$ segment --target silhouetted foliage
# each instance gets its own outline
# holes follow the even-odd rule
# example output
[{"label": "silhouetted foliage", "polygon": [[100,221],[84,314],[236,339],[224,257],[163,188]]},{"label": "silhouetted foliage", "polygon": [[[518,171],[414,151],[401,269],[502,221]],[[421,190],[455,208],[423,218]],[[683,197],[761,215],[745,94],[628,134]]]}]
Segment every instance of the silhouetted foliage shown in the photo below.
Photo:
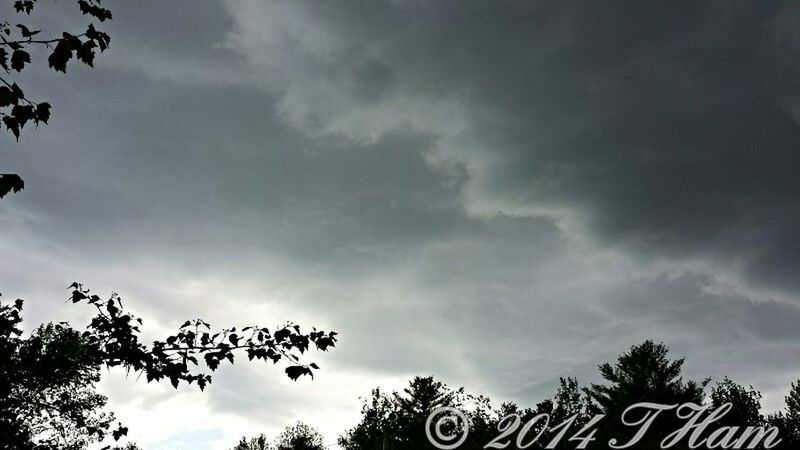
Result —
[{"label": "silhouetted foliage", "polygon": [[[462,411],[469,423],[469,431],[468,438],[459,448],[467,450],[480,449],[497,434],[498,419],[510,413],[518,413],[526,419],[532,418],[535,412],[529,409],[520,411],[514,403],[505,403],[497,410],[493,409],[489,398],[481,395],[477,396],[466,393],[463,388],[453,389],[431,377],[415,377],[401,393],[395,392],[389,396],[378,389],[373,390],[370,398],[364,400],[361,413],[361,421],[339,438],[338,443],[344,450],[380,450],[433,449],[425,433],[425,425],[429,415],[434,411],[443,407],[453,407]],[[456,426],[451,423],[442,428],[445,433],[459,434],[462,424]]]},{"label": "silhouetted foliage", "polygon": [[[394,450],[431,449],[425,430],[428,415],[440,407],[455,407],[464,414],[469,424],[469,434],[459,449],[482,449],[505,431],[505,438],[493,443],[507,450],[529,449],[542,450],[552,443],[554,449],[574,449],[585,443],[588,448],[607,449],[611,438],[616,438],[616,446],[628,443],[637,426],[625,426],[620,418],[624,410],[634,404],[644,402],[672,405],[692,403],[708,409],[698,417],[705,417],[717,408],[730,403],[730,411],[711,427],[767,427],[760,410],[761,393],[752,388],[745,388],[726,378],[715,384],[707,400],[704,391],[710,380],[700,382],[684,381],[682,375],[683,359],[670,360],[666,345],[646,341],[621,355],[614,364],[608,363],[598,366],[605,384],[593,384],[588,388],[581,388],[576,378],[560,378],[558,387],[553,397],[540,402],[533,408],[523,408],[509,401],[494,410],[488,398],[452,389],[430,377],[415,377],[403,392],[387,395],[377,388],[363,403],[360,422],[339,437],[339,445],[345,450]],[[677,417],[675,409],[660,414],[641,440],[629,449],[658,449],[665,436],[682,428],[686,423],[686,418]],[[781,426],[780,438],[796,439],[800,415],[800,380],[787,399],[787,412],[770,416],[770,422]],[[462,429],[449,423],[444,434],[459,434]],[[689,444],[685,438],[671,448],[677,449],[688,448]],[[640,416],[627,418],[634,423]],[[606,415],[601,419],[595,420],[596,415]],[[791,445],[780,448],[798,448]]]},{"label": "silhouetted foliage", "polygon": [[10,192],[18,192],[24,188],[24,181],[18,175],[14,174],[0,174],[0,199]]},{"label": "silhouetted foliage", "polygon": [[339,445],[346,450],[362,450],[377,448],[381,448],[384,440],[391,440],[394,435],[398,434],[397,425],[397,419],[398,413],[396,405],[389,396],[386,395],[378,388],[372,390],[370,398],[363,401],[361,412],[361,421],[353,428],[347,431],[338,441]]},{"label": "silhouetted foliage", "polygon": [[319,369],[315,363],[299,364],[300,356],[308,350],[312,343],[317,350],[325,351],[335,345],[337,332],[328,333],[314,329],[305,335],[299,326],[288,323],[272,332],[267,328],[251,325],[240,329],[232,328],[213,330],[210,325],[201,319],[188,320],[181,325],[177,333],[161,341],[154,341],[148,348],[139,341],[141,320],[124,311],[121,298],[115,294],[106,301],[74,282],[70,298],[73,303],[84,302],[95,307],[97,314],[92,320],[85,334],[103,364],[110,367],[121,366],[128,370],[145,373],[147,381],[158,381],[167,378],[175,388],[182,381],[190,384],[195,383],[202,389],[211,381],[211,376],[203,367],[213,372],[224,360],[233,363],[237,353],[244,353],[248,359],[274,363],[285,361],[290,364],[285,370],[288,377],[295,380],[304,375],[313,376],[313,370]]},{"label": "silhouetted foliage", "polygon": [[371,399],[363,401],[361,422],[339,439],[339,445],[346,450],[398,449],[424,449],[435,448],[428,442],[425,432],[425,423],[431,412],[442,407],[456,407],[463,410],[465,395],[463,389],[454,390],[430,377],[416,377],[409,382],[409,386],[401,393],[396,392],[390,395],[383,394],[379,389],[373,390]]},{"label": "silhouetted foliage", "polygon": [[[73,59],[91,67],[94,62],[97,50],[104,51],[109,47],[110,35],[96,28],[93,20],[103,21],[112,19],[111,11],[103,7],[100,0],[77,0],[76,4],[80,12],[89,17],[90,21],[82,32],[62,32],[49,35],[41,29],[33,29],[32,25],[17,21],[0,23],[0,68],[4,72],[0,79],[0,127],[5,127],[18,141],[25,126],[32,123],[37,126],[42,123],[47,124],[51,114],[51,106],[47,101],[32,101],[12,78],[12,74],[21,72],[31,65],[35,47],[46,49],[48,67],[59,72],[65,73],[69,62]],[[0,175],[0,199],[11,191],[17,192],[25,187],[20,176],[13,174]],[[16,0],[13,5],[17,14],[29,15],[38,4],[38,0]]]},{"label": "silhouetted foliage", "polygon": [[299,421],[295,426],[286,428],[277,438],[274,447],[275,450],[324,450],[326,449],[322,435],[315,429]]},{"label": "silhouetted foliage", "polygon": [[94,385],[99,379],[100,364],[85,336],[63,324],[43,324],[26,339],[22,338],[22,301],[18,300],[12,305],[0,304],[0,358],[3,362],[0,370],[0,449],[43,450],[57,449],[76,450],[85,448],[87,444],[102,440],[109,432],[117,439],[126,433],[126,429],[120,426],[112,430],[114,415],[101,412],[108,399],[94,391]]},{"label": "silhouetted foliage", "polygon": [[[668,405],[689,403],[703,404],[705,398],[704,389],[710,380],[684,382],[681,376],[684,359],[671,360],[667,357],[668,349],[664,344],[648,340],[639,345],[632,346],[628,352],[621,355],[615,365],[605,363],[599,366],[600,374],[607,384],[593,384],[585,390],[591,402],[590,410],[591,414],[605,414],[606,416],[598,430],[597,442],[606,442],[612,437],[616,438],[619,445],[629,441],[633,431],[622,423],[622,415],[626,408],[641,401]],[[682,423],[674,414],[661,414],[655,422],[647,436],[637,448],[657,448],[658,444],[668,433],[678,429]]]},{"label": "silhouetted foliage", "polygon": [[70,298],[73,303],[86,303],[93,306],[97,313],[84,332],[77,331],[65,323],[42,325],[27,339],[22,339],[21,323],[22,299],[12,305],[0,304],[0,360],[4,361],[0,373],[0,434],[6,441],[3,448],[27,450],[84,449],[88,443],[101,440],[110,434],[116,440],[127,433],[127,428],[120,425],[113,429],[113,415],[101,412],[107,399],[93,391],[102,367],[123,367],[127,370],[144,374],[148,381],[169,380],[176,388],[181,382],[196,383],[202,389],[211,382],[211,374],[223,361],[234,362],[236,354],[245,354],[249,358],[274,363],[284,361],[289,363],[284,372],[293,380],[305,375],[312,376],[317,364],[300,364],[300,356],[312,347],[324,351],[336,344],[336,334],[314,330],[304,334],[298,325],[287,324],[273,331],[262,327],[248,326],[241,329],[229,328],[215,331],[201,319],[186,321],[175,334],[145,347],[138,338],[142,321],[124,310],[121,298],[115,294],[105,301],[75,282]]},{"label": "silhouetted foliage", "polygon": [[251,438],[242,437],[238,444],[231,449],[234,450],[326,450],[323,437],[316,429],[299,421],[295,426],[285,428],[272,445],[264,434]]},{"label": "silhouetted foliage", "polygon": [[416,430],[424,430],[425,423],[429,415],[435,410],[441,407],[461,405],[457,401],[456,392],[450,390],[443,384],[430,377],[416,377],[410,382],[409,386],[404,389],[403,394],[393,393],[394,401],[398,408],[397,421],[397,436],[406,448],[426,448],[430,446],[426,436]]},{"label": "silhouetted foliage", "polygon": [[714,408],[719,408],[727,403],[731,403],[731,409],[721,420],[716,423],[722,426],[758,426],[762,425],[766,422],[760,411],[762,394],[751,386],[749,389],[742,386],[725,377],[721,382],[716,383],[711,392],[711,402]]},{"label": "silhouetted foliage", "polygon": [[114,447],[110,450],[141,450],[139,446],[136,443],[130,442],[128,444],[127,442],[124,446],[118,447],[120,446]]},{"label": "silhouetted foliage", "polygon": [[[559,386],[553,398],[538,403],[533,415],[529,414],[529,418],[522,421],[530,420],[534,414],[548,414],[550,429],[568,420],[573,420],[570,429],[577,431],[587,424],[592,417],[590,410],[591,404],[588,396],[580,386],[577,379],[571,377],[559,378]],[[544,447],[557,437],[560,430],[546,429],[536,443],[530,448],[539,449]],[[574,448],[577,444],[573,442],[569,442],[567,437],[560,440],[553,448]],[[536,435],[545,424],[541,423],[530,431],[528,435]],[[510,448],[516,449],[521,448],[513,443]]]},{"label": "silhouetted foliage", "polygon": [[591,417],[589,410],[591,406],[589,399],[583,392],[579,385],[577,378],[569,377],[559,379],[560,384],[552,401],[554,407],[550,413],[553,423],[560,423],[572,416],[576,416],[576,426],[581,426],[588,422]]},{"label": "silhouetted foliage", "polygon": [[784,411],[771,415],[766,419],[769,425],[777,427],[779,431],[779,435],[783,441],[780,448],[791,449],[795,449],[800,447],[800,380],[791,384],[791,388],[789,393],[785,398],[786,407]]},{"label": "silhouetted foliage", "polygon": [[264,434],[260,434],[259,436],[248,439],[244,437],[242,437],[238,444],[234,446],[232,450],[275,450],[272,446],[268,441],[266,436]]}]

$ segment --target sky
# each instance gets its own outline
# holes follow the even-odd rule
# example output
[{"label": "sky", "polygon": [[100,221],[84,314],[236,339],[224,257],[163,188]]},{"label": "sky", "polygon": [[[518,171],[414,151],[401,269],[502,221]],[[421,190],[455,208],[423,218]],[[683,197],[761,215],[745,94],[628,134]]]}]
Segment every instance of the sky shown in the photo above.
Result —
[{"label": "sky", "polygon": [[[688,379],[729,377],[762,390],[766,410],[780,409],[790,383],[800,376],[800,39],[800,3],[767,1],[672,2],[372,1],[312,2],[251,0],[107,2],[115,19],[99,28],[112,34],[111,49],[97,57],[94,69],[75,66],[65,75],[47,70],[42,58],[21,77],[28,95],[54,104],[50,125],[25,133],[18,144],[9,133],[2,136],[1,169],[25,177],[26,190],[0,200],[0,290],[6,298],[24,298],[27,326],[50,320],[84,325],[92,311],[66,303],[67,285],[78,280],[105,297],[116,291],[144,322],[146,337],[164,336],[189,318],[202,317],[215,325],[279,325],[288,320],[341,333],[337,349],[310,357],[322,367],[314,380],[288,381],[281,368],[241,363],[219,370],[207,392],[150,384],[111,370],[99,385],[143,449],[228,449],[243,435],[274,434],[300,420],[321,430],[329,444],[358,421],[361,399],[374,387],[400,390],[413,375],[433,375],[447,384],[528,406],[552,395],[561,376],[576,376],[583,384],[599,381],[597,366],[647,338],[666,343],[674,357],[683,356]],[[50,30],[81,30],[85,23],[69,2],[40,5],[27,23]]]}]

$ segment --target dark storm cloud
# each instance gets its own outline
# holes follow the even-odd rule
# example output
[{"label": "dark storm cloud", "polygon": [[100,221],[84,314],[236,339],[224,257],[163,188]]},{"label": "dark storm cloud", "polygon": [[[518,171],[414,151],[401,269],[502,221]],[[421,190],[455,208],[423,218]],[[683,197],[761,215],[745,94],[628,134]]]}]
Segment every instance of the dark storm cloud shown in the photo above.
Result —
[{"label": "dark storm cloud", "polygon": [[[623,2],[363,2],[311,3],[232,0],[223,2],[114,2],[112,52],[98,57],[96,69],[33,76],[27,83],[55,105],[53,119],[3,156],[3,166],[26,175],[27,190],[0,202],[1,250],[14,264],[0,266],[4,294],[29,298],[31,319],[60,319],[65,286],[77,278],[103,292],[118,290],[157,332],[199,314],[220,325],[263,316],[269,325],[288,319],[342,331],[341,346],[323,360],[324,374],[310,386],[287,393],[270,373],[246,369],[221,374],[207,395],[205,415],[218,424],[251,424],[251,433],[316,418],[332,438],[356,417],[359,397],[381,382],[430,373],[476,391],[531,404],[552,393],[561,375],[595,381],[597,365],[644,338],[662,340],[686,357],[692,378],[727,375],[766,390],[768,407],[776,407],[797,369],[798,261],[799,31],[797,6],[774,2],[665,3]],[[157,390],[130,415],[156,427],[149,438],[157,449],[172,432],[190,435],[196,424],[184,423],[174,431],[157,429],[159,415],[190,408],[183,391],[171,397]],[[276,412],[271,404],[295,405]]]},{"label": "dark storm cloud", "polygon": [[[411,128],[439,139],[439,146],[431,150],[433,160],[466,168],[466,207],[480,213],[534,214],[570,211],[598,239],[652,256],[707,257],[738,261],[752,280],[763,285],[795,289],[799,255],[797,246],[800,139],[797,110],[800,99],[800,62],[797,7],[782,2],[670,3],[504,3],[502,8],[479,3],[355,3],[312,7],[280,4],[262,8],[236,1],[231,8],[241,24],[233,45],[258,65],[284,75],[270,86],[284,95],[283,110],[290,122],[313,133],[371,139],[391,130]],[[256,50],[278,45],[270,36],[291,36],[285,56],[266,51],[268,62]],[[375,117],[375,110],[395,112],[392,118]],[[265,17],[268,13],[287,21],[287,26]]]}]

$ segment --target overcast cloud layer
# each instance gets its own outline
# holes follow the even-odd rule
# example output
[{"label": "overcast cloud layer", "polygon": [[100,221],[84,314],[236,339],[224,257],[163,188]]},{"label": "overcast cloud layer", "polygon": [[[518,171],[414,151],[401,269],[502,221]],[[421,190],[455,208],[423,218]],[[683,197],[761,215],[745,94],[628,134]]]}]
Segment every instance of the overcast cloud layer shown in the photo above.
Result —
[{"label": "overcast cloud layer", "polygon": [[[25,297],[27,320],[85,320],[86,312],[64,304],[65,287],[76,279],[105,294],[117,290],[156,336],[199,314],[216,324],[295,321],[341,332],[340,348],[315,359],[324,367],[315,381],[288,382],[277,369],[240,365],[222,371],[206,394],[145,384],[112,372],[102,385],[145,449],[226,448],[243,434],[272,433],[299,420],[321,428],[329,442],[357,420],[361,397],[373,387],[398,388],[412,375],[434,374],[450,385],[529,405],[553,393],[559,375],[596,382],[596,366],[646,338],[662,340],[678,355],[685,355],[691,378],[727,376],[762,389],[768,409],[779,408],[790,381],[800,374],[800,5],[790,2],[308,2],[219,1],[113,2],[112,50],[98,58],[95,70],[77,68],[65,76],[44,71],[26,80],[31,91],[55,104],[51,125],[24,136],[20,145],[3,136],[2,170],[24,175],[28,188],[0,201],[0,286],[5,297]],[[42,9],[30,23],[65,25],[76,19]]]}]

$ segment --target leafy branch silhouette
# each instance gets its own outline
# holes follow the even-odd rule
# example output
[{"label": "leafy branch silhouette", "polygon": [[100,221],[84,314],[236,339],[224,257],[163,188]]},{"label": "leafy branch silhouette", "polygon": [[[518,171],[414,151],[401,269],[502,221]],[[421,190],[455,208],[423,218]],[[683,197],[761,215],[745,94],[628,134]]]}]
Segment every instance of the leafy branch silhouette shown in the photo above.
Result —
[{"label": "leafy branch silhouette", "polygon": [[167,378],[176,389],[180,382],[195,383],[203,390],[211,381],[211,375],[201,367],[214,372],[224,360],[234,364],[236,353],[244,353],[250,361],[255,360],[276,363],[284,360],[290,364],[285,370],[286,375],[294,381],[303,376],[313,376],[313,371],[319,369],[316,363],[300,364],[300,358],[313,344],[316,350],[325,351],[335,346],[337,333],[320,331],[315,328],[309,333],[303,333],[299,325],[288,323],[272,332],[268,328],[250,325],[239,330],[235,327],[214,331],[208,323],[201,319],[188,320],[179,328],[178,332],[161,341],[155,341],[148,347],[142,344],[139,339],[141,320],[124,310],[122,300],[116,293],[107,300],[103,300],[78,283],[73,283],[71,298],[72,303],[85,302],[95,307],[98,313],[92,320],[84,336],[96,354],[99,362],[109,367],[121,366],[128,370],[145,374],[147,381],[159,381]]},{"label": "leafy branch silhouette", "polygon": [[[212,380],[211,374],[225,361],[233,365],[238,355],[272,364],[286,363],[285,373],[292,380],[314,375],[319,366],[314,363],[301,363],[301,356],[311,349],[326,351],[336,345],[337,333],[316,330],[304,333],[299,325],[288,323],[273,330],[258,326],[234,327],[215,330],[202,319],[189,320],[182,324],[176,333],[146,346],[140,339],[142,320],[125,310],[122,299],[115,293],[105,300],[77,283],[72,283],[68,302],[89,304],[97,311],[84,331],[73,329],[68,322],[42,324],[25,339],[21,328],[23,301],[18,299],[12,304],[0,303],[0,404],[0,448],[12,448],[46,450],[86,448],[89,442],[102,441],[109,435],[117,441],[128,432],[127,428],[115,420],[113,413],[102,412],[108,399],[94,390],[103,368],[122,367],[129,373],[144,375],[148,382],[168,380],[176,389],[181,383],[196,384],[203,391]],[[3,442],[14,443],[12,447],[5,447]]]},{"label": "leafy branch silhouette", "polygon": [[[110,44],[110,35],[95,28],[94,23],[89,23],[84,32],[80,33],[62,32],[60,37],[37,38],[43,30],[32,30],[27,24],[4,21],[0,25],[0,86],[0,126],[12,133],[18,142],[25,125],[32,123],[38,127],[40,123],[47,124],[51,115],[51,104],[45,101],[40,102],[30,99],[23,90],[11,77],[15,72],[20,73],[32,64],[31,47],[43,47],[49,52],[47,59],[49,68],[59,72],[66,73],[68,62],[73,59],[93,68],[97,49],[102,52],[108,49]],[[100,0],[77,0],[77,5],[81,13],[101,22],[112,19],[111,11],[103,7]],[[0,174],[0,199],[10,192],[18,192],[24,188],[24,182],[18,174]],[[30,15],[39,0],[15,0],[14,5],[16,13]]]}]

